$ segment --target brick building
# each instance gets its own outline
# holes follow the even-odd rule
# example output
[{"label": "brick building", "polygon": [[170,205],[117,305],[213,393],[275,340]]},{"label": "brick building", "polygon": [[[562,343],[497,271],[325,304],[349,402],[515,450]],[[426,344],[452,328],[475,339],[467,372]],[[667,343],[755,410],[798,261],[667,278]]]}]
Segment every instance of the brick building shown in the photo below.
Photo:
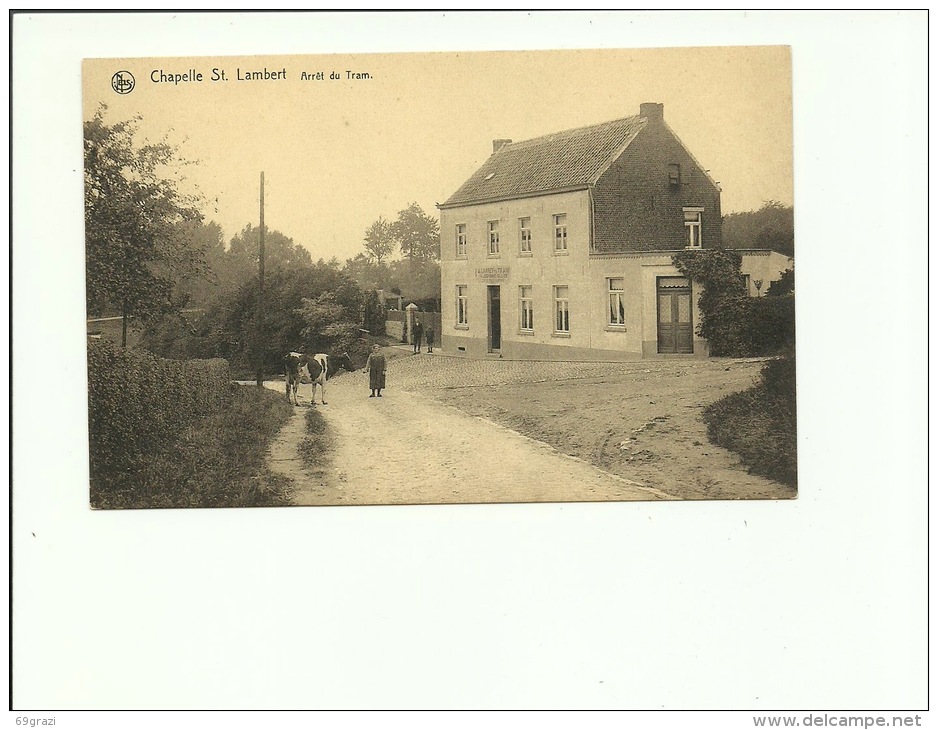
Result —
[{"label": "brick building", "polygon": [[[720,188],[665,123],[662,104],[642,103],[639,115],[515,143],[505,139],[494,140],[492,156],[441,206],[442,346],[447,352],[535,359],[630,359],[668,354],[707,355],[707,346],[694,332],[699,316],[696,287],[675,269],[670,259],[677,250],[721,246]],[[752,281],[777,279],[789,259],[768,251],[743,252],[743,271]]]}]

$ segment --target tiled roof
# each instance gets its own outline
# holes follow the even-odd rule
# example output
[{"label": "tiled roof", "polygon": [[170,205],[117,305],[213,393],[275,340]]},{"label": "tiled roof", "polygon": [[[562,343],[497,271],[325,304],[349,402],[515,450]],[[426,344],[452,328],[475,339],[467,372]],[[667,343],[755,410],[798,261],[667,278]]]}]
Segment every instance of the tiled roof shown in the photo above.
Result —
[{"label": "tiled roof", "polygon": [[598,176],[634,138],[647,122],[646,118],[634,116],[626,118],[551,134],[545,136],[506,145],[489,157],[486,161],[441,207],[447,207],[522,196],[585,186],[595,181]]}]

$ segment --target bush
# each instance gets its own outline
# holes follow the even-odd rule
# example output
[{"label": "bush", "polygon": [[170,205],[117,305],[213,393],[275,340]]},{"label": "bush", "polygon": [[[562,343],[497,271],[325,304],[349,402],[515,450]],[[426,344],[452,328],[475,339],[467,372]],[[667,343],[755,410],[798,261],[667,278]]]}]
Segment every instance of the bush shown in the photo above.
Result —
[{"label": "bush", "polygon": [[698,300],[702,318],[697,330],[699,335],[707,339],[711,355],[742,357],[773,355],[794,345],[795,319],[794,296],[750,298],[745,290],[741,273],[741,256],[736,252],[723,249],[683,251],[673,257],[673,262],[680,272],[704,287]]},{"label": "bush", "polygon": [[708,428],[708,437],[714,443],[737,453],[752,472],[791,486],[797,486],[797,442],[795,380],[795,358],[793,352],[766,364],[756,386],[748,390],[728,396],[705,408],[703,416]]},{"label": "bush", "polygon": [[793,297],[724,298],[712,311],[709,331],[710,354],[720,356],[747,357],[774,355],[794,346],[795,331],[795,310]]}]

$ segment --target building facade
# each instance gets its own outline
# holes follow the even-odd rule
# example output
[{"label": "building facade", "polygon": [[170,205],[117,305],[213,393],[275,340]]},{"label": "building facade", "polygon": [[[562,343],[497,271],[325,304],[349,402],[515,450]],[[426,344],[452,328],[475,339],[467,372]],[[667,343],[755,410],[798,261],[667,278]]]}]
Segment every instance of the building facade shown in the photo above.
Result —
[{"label": "building facade", "polygon": [[[664,122],[662,104],[642,104],[638,116],[561,132],[526,141],[494,140],[492,156],[440,207],[442,290],[442,346],[450,354],[550,360],[622,360],[656,356],[707,355],[707,344],[694,333],[699,319],[697,287],[673,267],[672,254],[685,248],[700,249],[721,245],[720,188]],[[743,253],[743,271],[753,281],[768,282],[773,266],[787,267],[787,257],[756,251]]]}]

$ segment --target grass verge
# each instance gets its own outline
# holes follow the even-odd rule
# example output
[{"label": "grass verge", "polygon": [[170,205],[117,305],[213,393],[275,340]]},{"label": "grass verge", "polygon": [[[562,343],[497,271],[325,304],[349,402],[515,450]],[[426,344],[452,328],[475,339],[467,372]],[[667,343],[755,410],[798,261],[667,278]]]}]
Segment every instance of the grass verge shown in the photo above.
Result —
[{"label": "grass verge", "polygon": [[767,363],[756,386],[745,391],[733,394],[713,403],[704,410],[703,417],[707,425],[709,439],[714,443],[738,454],[751,473],[758,474],[797,488],[797,444],[795,378],[795,360],[792,355]]},{"label": "grass verge", "polygon": [[315,408],[309,408],[306,413],[305,418],[306,431],[309,435],[302,440],[297,447],[305,468],[318,478],[324,475],[329,463],[329,455],[331,448],[331,441],[328,435],[326,423],[320,411]]},{"label": "grass verge", "polygon": [[270,473],[265,464],[269,443],[291,415],[292,408],[281,395],[267,389],[232,385],[232,394],[211,415],[200,420],[180,434],[176,441],[127,472],[104,483],[91,483],[91,506],[104,509],[145,508],[278,506],[290,503],[287,497],[290,479]]}]

